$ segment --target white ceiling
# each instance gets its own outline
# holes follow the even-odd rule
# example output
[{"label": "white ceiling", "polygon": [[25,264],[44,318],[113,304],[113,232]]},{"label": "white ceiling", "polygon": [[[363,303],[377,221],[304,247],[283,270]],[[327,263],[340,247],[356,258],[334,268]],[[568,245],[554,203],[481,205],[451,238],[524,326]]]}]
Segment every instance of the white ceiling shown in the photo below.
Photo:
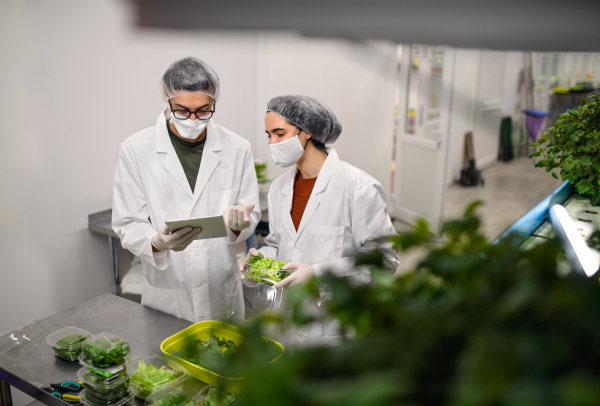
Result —
[{"label": "white ceiling", "polygon": [[355,39],[387,39],[400,43],[417,43],[447,45],[458,47],[515,50],[572,52],[600,52],[600,0],[412,0],[348,0],[344,1],[322,0],[168,0],[127,0],[133,3],[137,11],[138,23],[142,26],[193,29],[278,30],[290,30],[299,31],[306,35]]}]

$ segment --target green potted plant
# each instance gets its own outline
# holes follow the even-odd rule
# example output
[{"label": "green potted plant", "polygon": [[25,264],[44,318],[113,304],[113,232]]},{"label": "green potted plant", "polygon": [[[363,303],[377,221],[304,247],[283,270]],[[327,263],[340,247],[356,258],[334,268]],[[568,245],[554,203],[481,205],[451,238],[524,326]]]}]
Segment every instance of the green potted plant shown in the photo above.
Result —
[{"label": "green potted plant", "polygon": [[[334,318],[348,335],[337,345],[302,348],[287,348],[282,358],[271,364],[265,356],[268,348],[262,337],[260,319],[248,322],[244,328],[244,340],[240,348],[230,359],[229,368],[246,377],[244,393],[236,398],[236,405],[341,406],[434,405],[445,406],[600,405],[600,322],[600,290],[597,279],[573,273],[560,276],[556,264],[563,254],[557,241],[549,240],[526,251],[518,249],[510,238],[492,244],[481,234],[475,203],[467,209],[463,218],[444,224],[441,240],[432,240],[428,224],[421,220],[414,230],[391,238],[401,251],[417,248],[425,249],[426,255],[413,272],[396,278],[382,268],[383,256],[376,251],[356,256],[356,265],[371,266],[374,283],[363,285],[326,273],[319,279],[286,291],[287,312],[279,316],[267,316],[262,320],[290,326],[286,331],[293,335],[299,325],[323,322],[322,315]],[[306,299],[320,300],[323,285],[327,287],[327,300],[321,302],[320,312],[311,312],[304,305]]]},{"label": "green potted plant", "polygon": [[[536,163],[534,167],[544,167],[548,173],[559,167],[561,180],[569,180],[574,186],[576,192],[583,196],[589,197],[593,206],[600,205],[600,95],[588,102],[584,98],[584,103],[576,109],[568,110],[562,114],[553,126],[547,129],[546,133],[532,146],[538,147],[537,151],[530,155],[530,158],[542,156],[541,160]],[[552,171],[552,176],[559,177]]]}]

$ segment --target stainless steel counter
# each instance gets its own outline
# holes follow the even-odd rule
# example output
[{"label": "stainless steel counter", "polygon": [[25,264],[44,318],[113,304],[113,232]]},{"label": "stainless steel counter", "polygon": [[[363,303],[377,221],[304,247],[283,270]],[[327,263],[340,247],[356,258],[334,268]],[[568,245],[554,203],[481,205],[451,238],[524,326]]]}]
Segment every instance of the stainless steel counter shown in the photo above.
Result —
[{"label": "stainless steel counter", "polygon": [[[160,354],[160,345],[163,340],[193,324],[187,321],[107,293],[79,305],[38,321],[40,338],[22,362],[12,363],[0,357],[0,379],[47,405],[64,406],[65,402],[41,390],[38,385],[60,382],[67,380],[77,380],[77,372],[81,367],[78,362],[68,362],[55,357],[52,349],[45,341],[45,337],[52,332],[67,326],[76,326],[95,334],[106,332],[117,334],[129,343],[134,357],[144,357],[155,353]],[[194,393],[207,385],[191,378],[186,381],[184,388]],[[136,399],[135,404],[141,405],[144,403]]]}]

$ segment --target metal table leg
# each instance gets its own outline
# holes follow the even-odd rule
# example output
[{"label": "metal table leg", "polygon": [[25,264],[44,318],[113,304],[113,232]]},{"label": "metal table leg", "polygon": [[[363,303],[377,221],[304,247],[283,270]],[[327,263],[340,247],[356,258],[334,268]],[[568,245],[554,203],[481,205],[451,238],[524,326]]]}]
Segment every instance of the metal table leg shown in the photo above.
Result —
[{"label": "metal table leg", "polygon": [[108,236],[109,244],[110,263],[111,271],[112,282],[113,294],[119,295],[119,290],[120,284],[118,268],[117,247],[117,239],[111,236]]},{"label": "metal table leg", "polygon": [[13,406],[12,399],[10,385],[4,381],[0,380],[0,406]]}]

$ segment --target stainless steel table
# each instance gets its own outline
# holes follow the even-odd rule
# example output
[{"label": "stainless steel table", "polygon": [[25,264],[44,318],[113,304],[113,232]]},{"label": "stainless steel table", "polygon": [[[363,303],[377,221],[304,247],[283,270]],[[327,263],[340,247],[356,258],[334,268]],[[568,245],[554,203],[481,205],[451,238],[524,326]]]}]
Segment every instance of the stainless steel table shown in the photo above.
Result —
[{"label": "stainless steel table", "polygon": [[120,282],[119,277],[117,255],[117,242],[119,238],[112,228],[111,221],[112,223],[112,208],[104,211],[95,213],[88,215],[88,227],[91,231],[108,236],[109,250],[110,259],[111,277],[113,292],[116,295],[120,293],[119,290]]},{"label": "stainless steel table", "polygon": [[[10,363],[0,358],[0,405],[11,405],[10,386],[17,388],[42,403],[55,406],[65,406],[65,402],[41,390],[35,383],[45,384],[77,379],[77,371],[81,368],[78,362],[67,362],[55,357],[52,348],[45,343],[45,337],[52,332],[66,326],[76,326],[95,334],[106,332],[117,334],[130,344],[133,356],[142,357],[156,353],[160,354],[160,345],[163,340],[187,327],[192,323],[108,293],[39,321],[41,344],[34,347],[25,364]],[[183,386],[193,394],[207,385],[190,377]],[[136,399],[137,406],[144,403]]]}]

